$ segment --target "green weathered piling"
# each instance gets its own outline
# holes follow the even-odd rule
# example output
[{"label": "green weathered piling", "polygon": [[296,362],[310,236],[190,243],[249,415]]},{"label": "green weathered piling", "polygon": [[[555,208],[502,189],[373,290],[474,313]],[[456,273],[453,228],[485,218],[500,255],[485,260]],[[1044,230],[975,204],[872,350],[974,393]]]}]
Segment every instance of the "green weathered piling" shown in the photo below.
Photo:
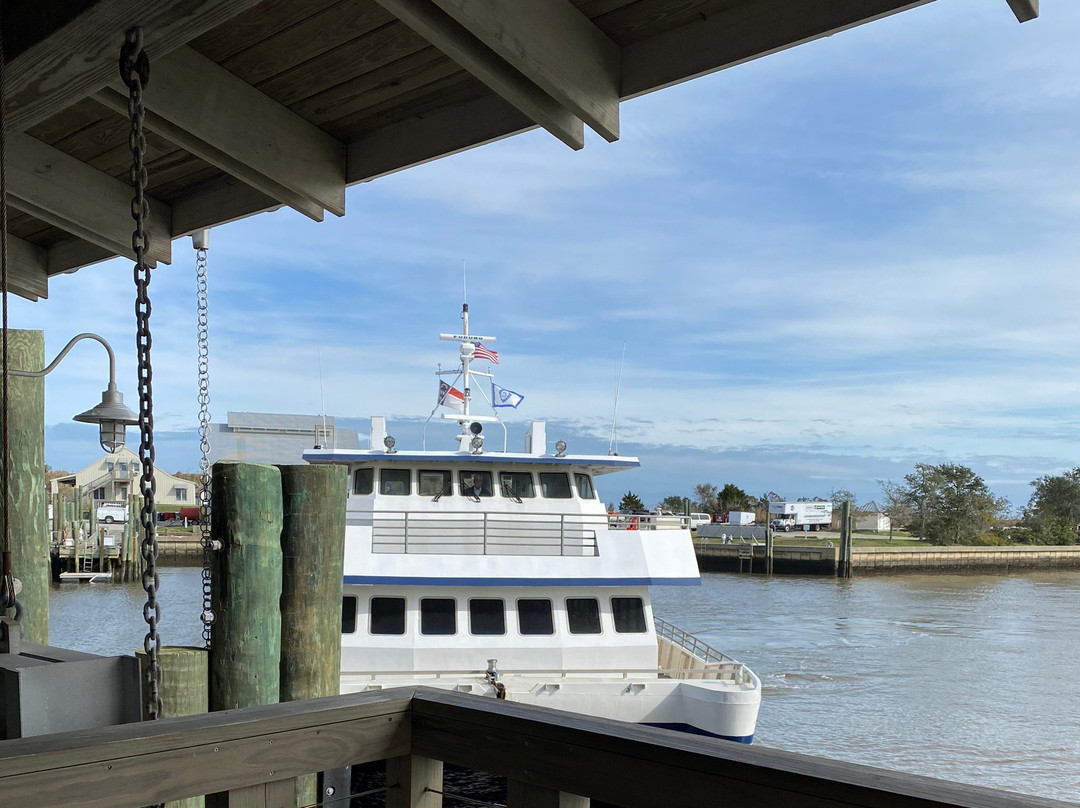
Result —
[{"label": "green weathered piling", "polygon": [[[206,650],[199,648],[172,646],[162,646],[159,656],[159,665],[161,669],[161,697],[162,701],[161,718],[167,718],[208,713],[208,702],[209,656]],[[205,799],[200,796],[166,803],[166,808],[202,808]],[[142,675],[139,681],[145,681],[148,658],[143,650],[136,651]],[[143,720],[148,720],[145,697],[142,704]]]},{"label": "green weathered piling", "polygon": [[[19,599],[24,609],[21,624],[24,641],[48,644],[48,618],[51,572],[46,517],[44,466],[44,378],[9,377],[9,422],[8,427],[10,462],[9,476],[10,496],[7,506],[13,575],[23,583]],[[37,371],[45,366],[43,331],[8,330],[9,367],[13,369]],[[0,451],[0,463],[5,461]]]},{"label": "green weathered piling", "polygon": [[[336,695],[339,691],[340,667],[340,612],[342,597],[347,471],[344,466],[282,465],[280,469],[283,504],[283,526],[281,538],[283,565],[281,608],[282,649],[280,666],[282,702]],[[318,803],[316,775],[296,779],[295,794],[297,807]]]},{"label": "green weathered piling", "polygon": [[842,504],[841,511],[841,526],[840,553],[838,569],[838,576],[844,578],[852,578],[852,554],[851,505],[850,501],[845,500]]},{"label": "green weathered piling", "polygon": [[212,711],[276,703],[280,695],[281,622],[279,604],[282,588],[282,557],[281,550],[282,508],[281,476],[276,466],[223,461],[212,466],[212,529],[214,537],[223,543],[222,550],[216,554],[213,574],[212,607],[216,617],[212,632],[210,704]]}]

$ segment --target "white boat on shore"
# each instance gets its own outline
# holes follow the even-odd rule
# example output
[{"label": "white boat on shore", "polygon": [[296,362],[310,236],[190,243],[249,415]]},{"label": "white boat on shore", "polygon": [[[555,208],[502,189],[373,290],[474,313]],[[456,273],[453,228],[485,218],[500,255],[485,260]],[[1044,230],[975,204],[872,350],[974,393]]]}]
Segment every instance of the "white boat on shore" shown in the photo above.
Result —
[{"label": "white boat on shore", "polygon": [[491,379],[491,374],[472,370],[476,350],[494,338],[469,335],[466,305],[463,332],[440,337],[460,344],[460,365],[451,384],[442,384],[443,397],[463,381],[457,412],[442,415],[459,425],[455,451],[398,450],[381,417],[372,417],[370,450],[314,449],[303,454],[308,462],[346,464],[351,487],[347,502],[342,629],[341,691],[345,693],[421,684],[626,721],[666,727],[748,743],[752,742],[760,699],[760,682],[752,670],[652,615],[649,586],[701,584],[690,533],[679,517],[628,517],[609,515],[593,484],[596,477],[640,466],[637,458],[611,455],[572,455],[561,440],[548,452],[544,422],[531,422],[522,453],[505,451],[492,451],[483,426],[502,423],[498,416],[473,414],[471,405],[476,377]]}]

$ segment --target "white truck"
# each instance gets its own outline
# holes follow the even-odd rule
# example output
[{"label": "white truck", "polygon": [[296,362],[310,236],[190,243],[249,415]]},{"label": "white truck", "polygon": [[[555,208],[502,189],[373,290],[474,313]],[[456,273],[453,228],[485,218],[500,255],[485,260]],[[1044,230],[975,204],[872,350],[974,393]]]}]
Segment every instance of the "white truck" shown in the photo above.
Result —
[{"label": "white truck", "polygon": [[756,519],[756,515],[752,512],[731,511],[727,513],[725,523],[732,525],[744,526],[753,525]]},{"label": "white truck", "polygon": [[771,524],[774,530],[784,531],[803,530],[826,530],[831,525],[832,517],[832,503],[827,501],[806,501],[802,502],[769,502],[769,513],[772,518]]},{"label": "white truck", "polygon": [[126,522],[128,518],[128,508],[126,504],[122,502],[100,502],[96,509],[96,518],[99,523],[111,524],[119,522]]}]

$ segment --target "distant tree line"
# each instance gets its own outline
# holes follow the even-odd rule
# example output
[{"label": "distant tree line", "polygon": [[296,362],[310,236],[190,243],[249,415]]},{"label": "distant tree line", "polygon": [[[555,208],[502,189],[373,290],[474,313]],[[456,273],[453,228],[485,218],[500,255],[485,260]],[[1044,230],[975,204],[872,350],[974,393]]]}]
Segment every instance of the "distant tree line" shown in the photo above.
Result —
[{"label": "distant tree line", "polygon": [[[1054,545],[1080,543],[1080,466],[1056,475],[1046,475],[1031,482],[1033,493],[1018,518],[1009,518],[1008,501],[995,495],[980,475],[960,464],[944,463],[933,465],[920,463],[900,481],[878,480],[882,495],[880,506],[894,526],[933,544],[1004,544],[1019,543]],[[773,491],[755,497],[731,482],[720,486],[708,483],[695,484],[690,500],[691,510],[717,516],[732,511],[755,512],[759,521],[768,520],[768,503],[784,499]],[[834,506],[834,524],[843,501],[850,502],[856,512],[855,494],[845,489],[836,489],[826,498],[813,498],[818,501],[831,501]],[[656,508],[682,513],[686,497],[671,495],[661,500]],[[643,508],[640,498],[628,493],[638,507]]]}]

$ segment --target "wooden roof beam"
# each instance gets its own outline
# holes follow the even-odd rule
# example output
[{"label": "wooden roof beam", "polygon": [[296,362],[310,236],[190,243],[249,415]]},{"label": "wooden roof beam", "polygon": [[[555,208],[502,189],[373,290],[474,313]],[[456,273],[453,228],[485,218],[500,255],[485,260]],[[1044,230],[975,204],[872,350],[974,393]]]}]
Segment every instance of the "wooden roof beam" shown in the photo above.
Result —
[{"label": "wooden roof beam", "polygon": [[[128,185],[28,135],[21,134],[10,137],[8,148],[8,190],[13,206],[105,250],[134,259],[132,244],[133,221],[130,214],[133,189]],[[150,213],[146,226],[150,241],[149,261],[171,262],[171,207],[149,196]]]},{"label": "wooden roof beam", "polygon": [[581,119],[610,143],[619,138],[620,48],[568,0],[432,0],[436,5],[512,67]]},{"label": "wooden roof beam", "polygon": [[143,0],[98,0],[34,43],[12,43],[12,53],[19,53],[8,66],[7,81],[9,131],[23,131],[106,86],[116,76],[119,51],[126,31],[136,25],[144,28],[144,46],[152,61],[258,4],[262,0],[170,0],[166,2],[147,2]]},{"label": "wooden roof beam", "polygon": [[32,301],[48,296],[47,251],[43,248],[8,234],[8,268],[9,274],[8,283],[9,291]]},{"label": "wooden roof beam", "polygon": [[[345,211],[345,145],[191,48],[182,47],[153,62],[144,98],[147,110],[145,127],[256,189],[315,220],[322,221],[324,208],[341,217]],[[127,115],[127,91],[118,80],[94,97],[121,114]]]},{"label": "wooden roof beam", "polygon": [[436,5],[435,0],[377,0],[381,5],[504,99],[571,148],[580,150],[584,145],[584,128],[582,119],[550,95],[486,45],[472,32]]},{"label": "wooden roof beam", "polygon": [[1006,0],[1019,22],[1023,23],[1039,17],[1039,0]]}]

